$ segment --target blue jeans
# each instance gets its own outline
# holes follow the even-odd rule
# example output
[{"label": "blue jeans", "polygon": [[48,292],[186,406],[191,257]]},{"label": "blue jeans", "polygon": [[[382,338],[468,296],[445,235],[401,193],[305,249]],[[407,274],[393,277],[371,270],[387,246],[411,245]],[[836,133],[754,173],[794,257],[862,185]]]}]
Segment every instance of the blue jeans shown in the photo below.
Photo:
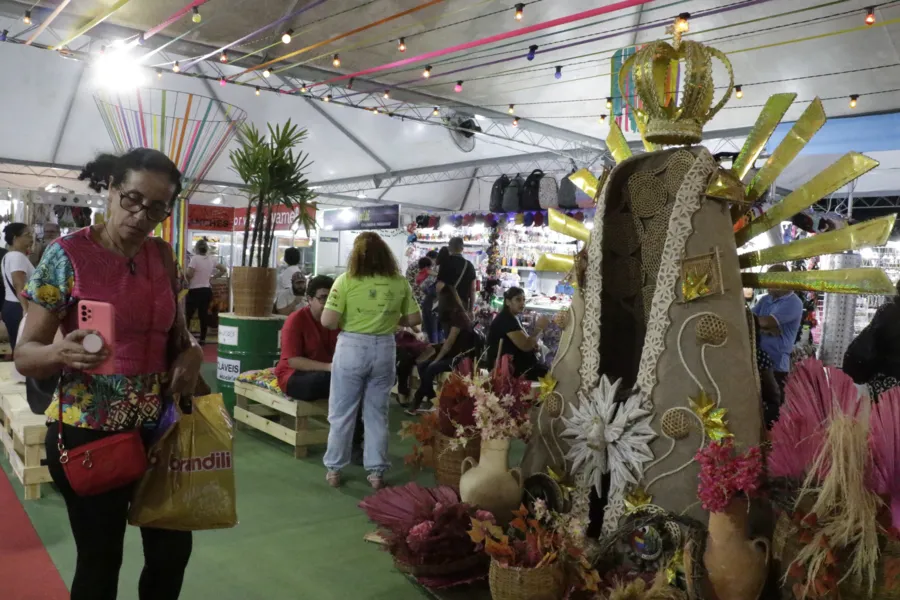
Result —
[{"label": "blue jeans", "polygon": [[390,467],[388,452],[388,417],[390,392],[395,382],[396,347],[394,335],[372,335],[343,332],[339,335],[333,361],[329,403],[329,422],[330,426],[327,449],[323,461],[329,471],[339,471],[350,462],[352,443],[359,404],[362,400],[362,414],[365,431],[363,464],[366,470],[371,473],[381,474]]}]

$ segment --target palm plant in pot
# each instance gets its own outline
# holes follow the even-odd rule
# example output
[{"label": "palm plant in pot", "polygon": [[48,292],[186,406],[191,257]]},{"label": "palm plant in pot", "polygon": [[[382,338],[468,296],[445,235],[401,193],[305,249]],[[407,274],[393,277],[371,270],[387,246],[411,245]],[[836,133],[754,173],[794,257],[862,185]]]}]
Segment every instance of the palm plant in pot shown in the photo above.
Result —
[{"label": "palm plant in pot", "polygon": [[245,223],[241,265],[233,268],[232,280],[234,311],[239,316],[263,317],[271,314],[276,292],[276,270],[270,266],[272,248],[275,240],[276,212],[279,207],[286,207],[296,212],[296,222],[302,225],[308,234],[315,226],[315,218],[307,210],[315,196],[309,186],[306,171],[311,164],[308,153],[296,149],[306,139],[307,131],[288,121],[283,125],[276,126],[268,125],[268,136],[264,135],[252,124],[243,126],[238,148],[230,152],[231,166],[247,187],[248,194],[247,215]]}]

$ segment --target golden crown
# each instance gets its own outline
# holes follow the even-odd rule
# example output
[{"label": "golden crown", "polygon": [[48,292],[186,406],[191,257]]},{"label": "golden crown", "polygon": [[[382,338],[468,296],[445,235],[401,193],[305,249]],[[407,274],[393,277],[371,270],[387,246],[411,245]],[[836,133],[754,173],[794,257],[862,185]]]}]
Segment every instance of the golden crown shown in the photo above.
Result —
[{"label": "golden crown", "polygon": [[[673,32],[674,44],[660,40],[646,45],[627,60],[621,69],[618,80],[621,95],[639,120],[644,138],[653,143],[670,145],[693,144],[702,140],[702,127],[722,109],[730,97],[734,86],[734,79],[731,63],[722,52],[697,42],[681,40],[681,35],[688,30],[687,15],[683,13],[669,30]],[[724,64],[729,77],[728,88],[721,100],[713,107],[714,87],[712,73],[712,58],[716,58]],[[676,106],[674,90],[668,90],[666,84],[672,64],[681,61],[685,63],[682,102]],[[625,81],[630,71],[633,76],[635,92],[643,105],[636,109],[632,104],[632,99],[625,91]]]}]

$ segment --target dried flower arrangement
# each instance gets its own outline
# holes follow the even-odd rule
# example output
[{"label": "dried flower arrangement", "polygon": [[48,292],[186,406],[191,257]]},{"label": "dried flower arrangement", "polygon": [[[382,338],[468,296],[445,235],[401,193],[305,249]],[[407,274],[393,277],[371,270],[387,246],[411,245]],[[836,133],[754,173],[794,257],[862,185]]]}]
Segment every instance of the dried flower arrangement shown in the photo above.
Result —
[{"label": "dried flower arrangement", "polygon": [[748,499],[759,495],[763,477],[763,462],[760,448],[755,445],[742,454],[736,451],[731,437],[724,440],[712,442],[697,452],[694,458],[700,466],[698,493],[703,509],[712,512],[724,512],[735,496],[741,492]]},{"label": "dried flower arrangement", "polygon": [[415,470],[423,468],[427,460],[427,449],[434,449],[435,435],[438,430],[438,417],[436,413],[425,413],[417,421],[402,421],[399,433],[401,440],[412,439],[414,443],[411,452],[404,457],[404,463],[409,467]]}]

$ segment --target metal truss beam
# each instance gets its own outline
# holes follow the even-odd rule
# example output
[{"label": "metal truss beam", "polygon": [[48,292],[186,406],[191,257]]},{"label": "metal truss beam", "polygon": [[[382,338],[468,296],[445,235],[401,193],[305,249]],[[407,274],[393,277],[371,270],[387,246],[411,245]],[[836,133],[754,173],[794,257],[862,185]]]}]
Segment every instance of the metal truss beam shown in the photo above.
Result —
[{"label": "metal truss beam", "polygon": [[384,169],[390,171],[391,167],[355,135],[345,127],[337,120],[321,107],[313,100],[307,99],[308,104],[355,145],[363,151],[367,155]]}]

